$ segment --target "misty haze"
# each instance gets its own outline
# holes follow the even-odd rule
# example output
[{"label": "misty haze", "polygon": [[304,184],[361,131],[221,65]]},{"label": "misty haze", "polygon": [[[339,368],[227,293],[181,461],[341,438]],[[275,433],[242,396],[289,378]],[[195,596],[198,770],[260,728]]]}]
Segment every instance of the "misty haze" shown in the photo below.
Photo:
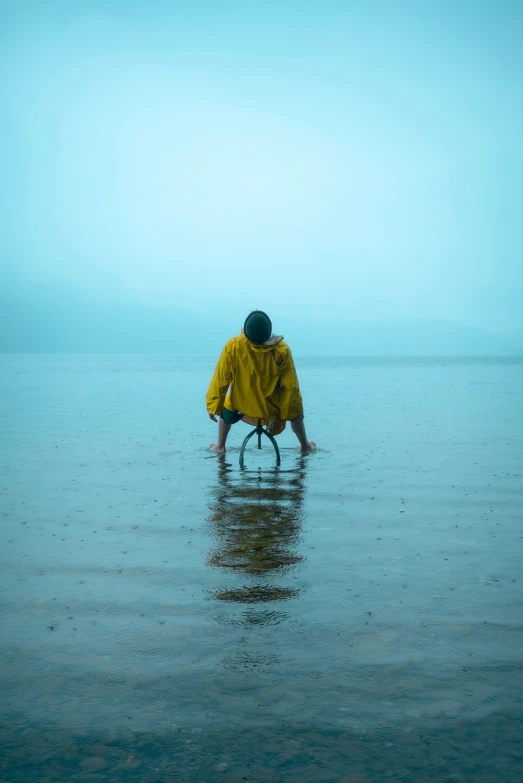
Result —
[{"label": "misty haze", "polygon": [[522,5],[510,0],[467,2],[238,2],[7,0],[0,12],[3,121],[0,323],[1,463],[2,467],[0,783],[239,783],[519,783],[521,767],[521,532],[523,436],[523,282],[521,219]]}]

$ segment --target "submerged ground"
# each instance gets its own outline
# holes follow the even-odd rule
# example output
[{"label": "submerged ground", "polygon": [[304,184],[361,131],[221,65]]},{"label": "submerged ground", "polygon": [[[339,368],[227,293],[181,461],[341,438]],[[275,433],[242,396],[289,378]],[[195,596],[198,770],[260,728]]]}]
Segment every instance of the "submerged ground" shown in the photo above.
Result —
[{"label": "submerged ground", "polygon": [[297,359],[310,437],[319,442],[320,452],[302,459],[289,431],[279,437],[283,463],[277,472],[267,443],[258,454],[251,439],[245,473],[238,470],[238,449],[248,429],[242,423],[233,427],[226,459],[211,456],[205,448],[216,434],[202,403],[214,359],[184,357],[2,356],[2,441],[1,614],[0,783],[111,781],[150,783],[280,782],[315,783],[449,782],[508,783],[521,780],[522,520],[523,360],[429,360]]}]

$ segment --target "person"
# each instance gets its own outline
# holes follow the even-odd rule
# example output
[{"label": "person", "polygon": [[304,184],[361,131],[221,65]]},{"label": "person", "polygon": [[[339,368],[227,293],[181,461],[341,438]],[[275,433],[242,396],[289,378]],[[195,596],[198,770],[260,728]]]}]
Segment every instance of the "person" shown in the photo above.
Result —
[{"label": "person", "polygon": [[242,420],[255,426],[259,419],[274,436],[285,430],[286,421],[290,421],[292,429],[299,441],[302,453],[307,453],[316,449],[316,443],[307,439],[304,422],[303,405],[297,375],[290,348],[285,342],[282,336],[273,334],[271,320],[264,311],[255,310],[248,315],[240,334],[230,339],[223,349],[207,392],[206,399],[207,409],[210,419],[216,422],[219,415],[218,442],[210,444],[210,449],[218,454],[224,454],[226,450],[226,440],[232,425]]}]

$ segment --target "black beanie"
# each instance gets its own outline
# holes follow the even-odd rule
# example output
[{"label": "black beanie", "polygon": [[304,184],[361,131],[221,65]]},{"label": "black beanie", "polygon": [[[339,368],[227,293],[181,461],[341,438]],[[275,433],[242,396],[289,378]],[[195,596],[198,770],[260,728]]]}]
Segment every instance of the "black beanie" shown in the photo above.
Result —
[{"label": "black beanie", "polygon": [[258,345],[261,345],[267,341],[271,335],[272,331],[272,324],[266,313],[257,310],[250,313],[245,320],[244,329],[244,333],[248,340]]}]

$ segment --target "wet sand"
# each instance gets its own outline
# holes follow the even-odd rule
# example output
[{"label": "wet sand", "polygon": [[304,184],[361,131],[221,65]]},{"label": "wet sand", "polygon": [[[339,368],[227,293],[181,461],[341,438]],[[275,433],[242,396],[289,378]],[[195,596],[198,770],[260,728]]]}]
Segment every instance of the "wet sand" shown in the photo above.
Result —
[{"label": "wet sand", "polygon": [[2,356],[2,425],[1,633],[1,783],[103,781],[234,783],[238,781],[378,783],[384,781],[513,782],[521,779],[521,587],[522,521],[523,360],[431,360],[297,359],[309,436],[321,445],[318,453],[301,458],[290,430],[278,438],[283,460],[278,472],[267,444],[257,453],[251,439],[244,473],[238,467],[239,448],[248,428],[240,423],[233,428],[226,458],[214,457],[205,448],[216,436],[201,402],[213,365],[213,358],[168,357]]}]

